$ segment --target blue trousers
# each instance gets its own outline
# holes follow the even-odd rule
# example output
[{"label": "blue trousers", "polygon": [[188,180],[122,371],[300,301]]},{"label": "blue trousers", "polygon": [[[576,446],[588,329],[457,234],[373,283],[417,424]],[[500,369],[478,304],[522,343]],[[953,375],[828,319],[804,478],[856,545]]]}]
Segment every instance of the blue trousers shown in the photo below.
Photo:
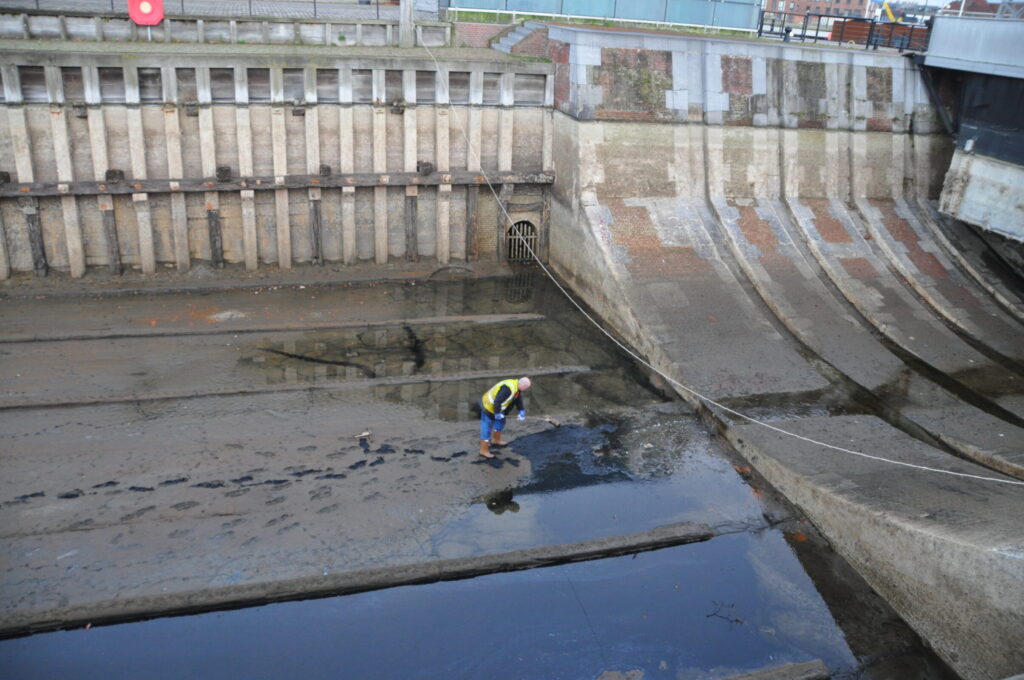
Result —
[{"label": "blue trousers", "polygon": [[490,441],[492,432],[499,432],[503,430],[505,423],[505,419],[498,419],[481,405],[480,432],[481,440]]}]

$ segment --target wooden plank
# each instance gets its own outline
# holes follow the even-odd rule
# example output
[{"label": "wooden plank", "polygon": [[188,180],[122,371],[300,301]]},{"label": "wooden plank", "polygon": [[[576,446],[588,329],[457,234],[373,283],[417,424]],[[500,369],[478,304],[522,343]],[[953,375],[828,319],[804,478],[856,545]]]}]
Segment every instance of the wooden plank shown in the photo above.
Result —
[{"label": "wooden plank", "polygon": [[514,189],[514,185],[504,184],[500,188],[498,200],[498,213],[496,221],[497,235],[497,256],[499,261],[506,261],[508,257],[507,240],[506,234],[510,226],[511,226],[505,216],[508,211],[508,205]]},{"label": "wooden plank", "polygon": [[[284,108],[280,106],[274,106],[271,111],[272,150],[276,189],[275,194],[275,217],[277,240],[278,266],[283,269],[290,269],[292,261],[291,231],[288,188],[284,186],[283,178],[287,171],[287,135]],[[272,76],[278,69],[271,69]]]},{"label": "wooden plank", "polygon": [[[387,187],[378,185],[374,190],[374,207],[373,212],[374,234],[374,256],[376,264],[386,264],[389,256],[388,248],[387,217]],[[387,150],[386,146],[387,118],[387,109],[376,106],[373,110],[372,125],[373,170],[378,173],[387,173]],[[383,84],[377,81],[383,81],[383,72],[375,69],[374,73],[375,91],[383,90]],[[389,178],[386,183],[390,184]]]},{"label": "wooden plank", "polygon": [[3,219],[2,212],[0,212],[0,280],[4,280],[10,277],[11,271],[9,256],[6,243],[7,243],[6,231]]},{"label": "wooden plank", "polygon": [[450,221],[451,187],[450,183],[438,186],[436,208],[437,213],[436,232],[436,257],[439,264],[445,265],[449,263],[450,257]]},{"label": "wooden plank", "polygon": [[211,209],[207,209],[207,219],[212,263],[219,268],[224,267],[223,241],[219,210]]},{"label": "wooden plank", "polygon": [[417,237],[418,199],[418,191],[416,187],[407,187],[405,199],[405,259],[409,262],[414,262],[419,260]]},{"label": "wooden plank", "polygon": [[[309,200],[310,213],[309,222],[310,222],[311,262],[318,265],[323,264],[322,243],[322,223],[321,202],[318,198]],[[320,190],[310,190],[311,192]]]},{"label": "wooden plank", "polygon": [[[70,273],[72,277],[78,278],[85,274],[86,267],[83,240],[78,208],[74,195],[61,195],[61,204],[66,248]],[[73,182],[74,177],[67,123],[63,109],[51,110],[51,124],[53,147],[59,183]]]},{"label": "wooden plank", "polygon": [[343,262],[346,264],[353,264],[356,260],[356,237],[355,214],[355,187],[344,187],[342,190],[342,246]]},{"label": "wooden plank", "polygon": [[[185,179],[127,179],[123,182],[111,183],[102,181],[48,182],[23,182],[0,185],[0,198],[28,196],[39,197],[73,195],[127,195],[137,193],[172,193],[256,191],[290,189],[357,187],[466,185],[471,186],[485,185],[487,180],[480,172],[462,170],[424,175],[413,172],[333,174],[325,177],[318,175],[246,176],[220,181],[213,177]],[[554,184],[554,173],[550,172],[495,172],[488,175],[493,184]]]},{"label": "wooden plank", "polygon": [[[199,109],[200,152],[202,169],[205,176],[216,176],[216,134],[212,108],[206,106]],[[214,191],[207,191],[204,197],[204,206],[207,212],[208,234],[211,252],[211,261],[218,267],[223,267],[223,239],[219,217],[220,203],[219,193]],[[203,95],[204,99],[209,100],[211,96],[208,74],[203,80],[202,86],[206,89]]]},{"label": "wooden plank", "polygon": [[[136,190],[130,193],[136,212],[139,247],[139,254],[142,271],[147,274],[155,273],[156,265],[151,216],[147,192]],[[129,145],[133,177],[140,181],[145,180],[147,176],[145,153],[145,137],[140,109],[135,107],[126,109]]]},{"label": "wooden plank", "polygon": [[[171,214],[173,245],[176,264],[179,271],[186,272],[190,269],[190,252],[188,238],[187,217],[185,195],[175,192],[171,197]],[[164,112],[164,122],[167,152],[168,174],[173,178],[180,178],[184,175],[182,151],[182,138],[177,107],[165,107]]]},{"label": "wooden plank", "polygon": [[478,186],[467,187],[466,237],[465,246],[466,254],[465,252],[466,261],[471,261],[477,259],[478,254],[477,250],[477,227],[479,196],[480,191]]},{"label": "wooden plank", "polygon": [[[119,275],[123,273],[123,264],[121,259],[115,215],[110,197],[100,197],[99,199],[104,233],[106,237],[106,244],[108,260],[108,265],[113,273]],[[103,203],[110,204],[108,208]]]},{"label": "wooden plank", "polygon": [[33,263],[34,273],[38,276],[48,276],[48,263],[46,258],[37,200],[33,198],[23,198],[19,202],[26,220],[26,227]]}]

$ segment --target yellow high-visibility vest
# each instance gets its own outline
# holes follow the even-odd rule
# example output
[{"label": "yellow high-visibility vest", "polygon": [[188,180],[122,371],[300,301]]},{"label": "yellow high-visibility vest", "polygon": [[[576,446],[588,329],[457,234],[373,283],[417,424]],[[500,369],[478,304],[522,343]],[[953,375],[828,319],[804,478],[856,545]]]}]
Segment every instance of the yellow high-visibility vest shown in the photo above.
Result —
[{"label": "yellow high-visibility vest", "polygon": [[[519,392],[517,379],[507,379],[496,384],[483,395],[482,399],[483,407],[489,412],[493,414],[500,412],[504,412],[505,408],[518,396]],[[495,399],[502,387],[509,387],[511,394],[506,401],[498,405],[497,410],[495,407]]]}]

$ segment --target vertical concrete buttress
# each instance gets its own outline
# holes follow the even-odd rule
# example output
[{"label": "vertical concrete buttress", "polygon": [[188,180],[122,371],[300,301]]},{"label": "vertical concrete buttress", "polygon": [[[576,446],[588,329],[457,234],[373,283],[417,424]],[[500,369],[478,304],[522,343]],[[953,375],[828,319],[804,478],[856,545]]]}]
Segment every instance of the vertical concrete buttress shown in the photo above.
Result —
[{"label": "vertical concrete buttress", "polygon": [[[201,170],[204,177],[211,178],[217,174],[216,149],[217,143],[212,104],[212,94],[209,68],[196,68],[197,99],[199,105],[198,114]],[[223,235],[220,217],[220,199],[219,192],[204,192],[204,211],[207,221],[210,260],[216,266],[222,266],[224,262]],[[181,194],[178,209],[185,213],[185,197]],[[187,238],[187,221],[183,218],[183,232]],[[175,206],[172,202],[172,213]]]},{"label": "vertical concrete buttress", "polygon": [[[145,134],[143,126],[137,68],[128,65],[124,70],[125,97],[127,105],[126,113],[133,180],[147,179]],[[144,192],[132,193],[132,199],[136,214],[139,245],[139,258],[143,273],[150,274],[155,273],[156,265],[152,217],[148,194]]]},{"label": "vertical concrete buttress", "polygon": [[270,68],[271,99],[271,123],[273,168],[276,184],[282,188],[275,189],[275,217],[278,255],[278,266],[283,269],[290,269],[292,261],[291,230],[289,216],[289,191],[283,187],[285,176],[288,172],[287,161],[287,137],[283,88],[283,68]]},{"label": "vertical concrete buttress", "polygon": [[[352,78],[352,68],[344,68],[339,71],[339,127],[340,173],[347,174],[354,172],[354,128]],[[343,187],[341,200],[342,242],[342,260],[347,265],[355,264],[356,257],[355,187]]]},{"label": "vertical concrete buttress", "polygon": [[[33,182],[35,177],[31,151],[32,150],[23,100],[19,72],[16,66],[3,66],[2,74],[7,106],[8,122],[16,173],[19,182]],[[44,276],[49,272],[39,215],[38,199],[26,197],[18,200],[19,208],[24,216],[34,273],[38,276]]]},{"label": "vertical concrete buttress", "polygon": [[[171,223],[175,261],[178,271],[185,272],[189,270],[191,256],[188,239],[188,228],[185,195],[179,191],[170,193]],[[167,153],[168,175],[171,180],[179,180],[185,177],[182,149],[181,127],[178,107],[172,103],[165,103],[163,110],[164,125]]]},{"label": "vertical concrete buttress", "polygon": [[[416,173],[418,156],[418,123],[416,83],[416,70],[407,69],[402,71],[403,81],[403,98],[406,104],[403,116],[404,131],[403,136],[403,171]],[[417,235],[418,215],[418,187],[414,185],[406,185],[405,192],[404,216],[405,220],[405,257],[407,261],[416,261],[419,257],[419,247]]]},{"label": "vertical concrete buttress", "polygon": [[[94,66],[83,66],[82,70],[89,136],[89,143],[92,162],[94,179],[99,182],[105,181],[106,172],[109,168],[105,116],[101,104],[98,69]],[[113,197],[101,194],[97,199],[97,206],[100,212],[105,242],[106,263],[115,274],[122,274],[123,267],[114,209]]]},{"label": "vertical concrete buttress", "polygon": [[[244,177],[253,175],[253,162],[251,120],[249,101],[247,67],[234,67],[235,98],[239,104],[236,108],[236,126],[239,174]],[[258,269],[258,240],[254,189],[243,189],[240,193],[244,257],[246,270],[252,271]]]},{"label": "vertical concrete buttress", "polygon": [[[52,138],[58,183],[74,182],[74,176],[70,143],[64,106],[63,86],[60,67],[48,66],[44,69],[50,107]],[[61,195],[61,208],[64,226],[65,245],[70,273],[76,278],[84,275],[86,266],[81,227],[76,197],[69,195]]]},{"label": "vertical concrete buttress", "polygon": [[[320,153],[319,112],[316,82],[316,69],[307,67],[303,71],[304,99],[307,105],[304,119],[305,131],[305,144],[307,165],[306,172],[311,175],[319,175],[321,162]],[[310,223],[310,261],[314,264],[323,264],[323,249],[321,188],[312,186],[308,191]]]}]

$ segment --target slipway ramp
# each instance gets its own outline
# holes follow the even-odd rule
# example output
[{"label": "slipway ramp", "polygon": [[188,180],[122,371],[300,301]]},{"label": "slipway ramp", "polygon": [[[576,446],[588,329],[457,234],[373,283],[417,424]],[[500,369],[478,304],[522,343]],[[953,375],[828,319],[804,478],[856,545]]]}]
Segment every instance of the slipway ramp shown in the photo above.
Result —
[{"label": "slipway ramp", "polygon": [[1018,585],[1024,580],[1024,411],[1021,399],[1021,324],[1002,302],[943,251],[927,209],[899,198],[859,199],[701,196],[700,188],[662,197],[639,181],[634,196],[604,181],[602,168],[583,167],[579,193],[554,211],[566,229],[552,243],[552,264],[609,327],[675,383],[680,396],[693,403],[781,491],[804,510],[845,558],[966,678],[1003,678],[1024,670],[1024,593]]}]

